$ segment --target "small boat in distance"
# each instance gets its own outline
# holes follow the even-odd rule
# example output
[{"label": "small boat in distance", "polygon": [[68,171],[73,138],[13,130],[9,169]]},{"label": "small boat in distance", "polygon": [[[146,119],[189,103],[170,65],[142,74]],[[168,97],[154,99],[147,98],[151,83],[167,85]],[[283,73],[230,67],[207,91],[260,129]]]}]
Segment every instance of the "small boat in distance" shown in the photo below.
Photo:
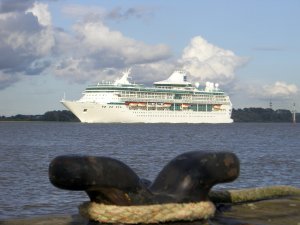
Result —
[{"label": "small boat in distance", "polygon": [[175,70],[168,79],[154,83],[154,87],[144,87],[144,85],[130,83],[128,79],[130,70],[124,72],[122,77],[113,82],[104,82],[89,86],[85,90],[82,97],[76,101],[70,101],[62,99],[61,103],[78,117],[81,122],[90,123],[233,123],[231,118],[232,106],[229,96],[219,89],[219,85],[207,82],[203,89],[199,89],[199,83],[193,84],[187,81],[186,71]]}]

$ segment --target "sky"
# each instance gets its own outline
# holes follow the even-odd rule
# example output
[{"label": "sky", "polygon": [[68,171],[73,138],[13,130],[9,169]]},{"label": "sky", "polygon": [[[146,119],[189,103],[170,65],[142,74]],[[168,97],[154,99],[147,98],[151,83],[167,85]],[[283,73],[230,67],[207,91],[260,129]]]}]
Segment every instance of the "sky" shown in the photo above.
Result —
[{"label": "sky", "polygon": [[174,69],[187,70],[189,82],[199,82],[202,87],[207,81],[217,83],[222,90],[229,94],[234,108],[259,107],[268,108],[271,101],[273,109],[293,109],[294,102],[299,113],[300,109],[300,0],[240,0],[181,0],[163,1],[155,0],[147,1],[135,0],[111,1],[97,0],[74,1],[66,0],[0,0],[0,115],[9,116],[19,114],[43,114],[48,111],[65,109],[59,101],[64,97],[69,100],[78,100],[88,85],[104,80],[113,81],[120,77],[121,72],[131,67],[131,81],[151,86],[153,82],[167,79]]}]

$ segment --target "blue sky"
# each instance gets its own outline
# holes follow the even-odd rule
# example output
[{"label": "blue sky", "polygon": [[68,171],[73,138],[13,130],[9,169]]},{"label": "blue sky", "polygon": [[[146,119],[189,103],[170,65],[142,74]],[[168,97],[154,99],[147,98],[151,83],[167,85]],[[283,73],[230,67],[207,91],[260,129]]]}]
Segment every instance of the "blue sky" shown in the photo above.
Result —
[{"label": "blue sky", "polygon": [[291,109],[295,101],[298,113],[300,110],[300,31],[299,27],[300,15],[300,0],[268,0],[238,1],[234,0],[220,1],[209,0],[187,1],[102,1],[90,0],[86,1],[52,0],[0,0],[0,115],[31,114],[42,114],[47,111],[65,109],[59,102],[65,93],[67,99],[77,100],[87,85],[102,80],[115,80],[123,69],[132,67],[132,80],[150,85],[155,81],[166,79],[174,69],[184,69],[189,72],[191,81],[199,81],[203,86],[206,81],[219,83],[221,88],[230,94],[234,108],[255,107],[268,107],[271,99],[274,109],[282,108]]}]

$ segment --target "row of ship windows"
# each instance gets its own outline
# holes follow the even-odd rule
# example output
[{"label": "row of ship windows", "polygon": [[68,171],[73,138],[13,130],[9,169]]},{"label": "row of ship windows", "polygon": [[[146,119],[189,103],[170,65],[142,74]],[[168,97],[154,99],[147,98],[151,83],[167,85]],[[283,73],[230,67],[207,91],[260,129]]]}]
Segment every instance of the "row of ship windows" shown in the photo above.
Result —
[{"label": "row of ship windows", "polygon": [[[170,98],[174,97],[174,94],[170,94],[156,93],[142,93],[133,92],[129,93],[121,93],[121,96],[124,97],[129,97],[133,96],[142,97],[160,97],[164,96],[165,97]],[[208,95],[200,94],[194,97],[197,97],[206,98],[211,96],[216,97],[225,97],[221,95]],[[193,95],[189,94],[179,94],[180,97],[185,98],[189,98]],[[175,95],[177,95],[176,93]]]},{"label": "row of ship windows", "polygon": [[[165,116],[174,115],[174,111],[164,111],[158,114],[143,112],[133,112],[133,113],[138,115],[136,116],[161,116],[162,114],[166,114],[162,116]],[[181,116],[191,115],[195,115],[195,113],[191,112],[185,112],[184,115]],[[209,116],[210,113],[211,114],[212,111],[207,111]],[[222,114],[226,114],[225,112]],[[177,110],[176,112],[178,112]],[[199,110],[198,112],[200,112]],[[203,110],[202,112],[204,112]]]},{"label": "row of ship windows", "polygon": [[[145,95],[145,94],[124,94],[119,97],[132,98],[144,98],[149,99],[153,98],[168,99],[174,99],[174,95],[170,95],[154,94]],[[188,100],[200,100],[217,99],[221,101],[226,101],[226,98],[223,96],[206,96],[208,95],[193,96],[193,97],[189,95],[181,95],[181,98],[179,99]],[[97,97],[102,99],[106,99],[112,96],[105,94],[88,94],[87,93],[86,98],[93,98]],[[119,98],[111,98],[115,100]]]},{"label": "row of ship windows", "polygon": [[[139,111],[137,110],[132,112],[135,114],[140,114],[149,115],[148,111],[155,111],[153,110],[147,110]],[[160,110],[159,109],[160,113],[168,114],[172,114],[170,115],[174,114],[174,110],[170,110],[166,109],[164,110]],[[120,106],[102,106],[102,108],[123,108]],[[185,115],[189,114],[193,114],[193,112],[197,112],[196,111],[190,112],[187,111],[187,110],[183,110],[185,111]],[[222,110],[218,110],[219,112],[224,111],[224,112],[227,110],[223,109],[220,109]],[[83,112],[87,112],[89,110],[87,109],[83,109]],[[199,112],[207,112],[205,111],[198,111]],[[213,112],[211,111],[206,111],[209,112]]]},{"label": "row of ship windows", "polygon": [[[134,109],[130,109],[132,110],[136,110],[132,113],[140,113],[144,114],[149,111],[155,111],[155,109],[151,109],[140,111],[142,110]],[[158,110],[158,109],[156,110],[164,113],[174,113],[174,110],[172,109],[162,109]],[[120,106],[102,106],[102,108],[123,108]],[[227,111],[224,109],[220,109],[217,111]],[[200,110],[197,112],[205,112],[206,110]],[[85,112],[87,112],[87,109],[82,110]],[[184,109],[186,110],[181,110],[184,111],[188,111],[188,109]],[[207,110],[209,112],[211,112],[211,110]],[[194,112],[197,110],[193,110]],[[186,113],[190,113],[192,112],[188,112]],[[178,111],[177,109],[176,111]]]},{"label": "row of ship windows", "polygon": [[120,106],[102,106],[102,108],[123,108]]},{"label": "row of ship windows", "polygon": [[[123,108],[120,106],[102,106],[102,108]],[[85,108],[84,110],[83,108],[83,112],[87,112],[89,110]]]},{"label": "row of ship windows", "polygon": [[108,99],[119,100],[119,98],[113,97],[114,98],[109,98],[106,96],[107,97],[95,96],[85,96],[85,99],[93,99],[91,100],[98,99],[106,99],[104,100]]},{"label": "row of ship windows", "polygon": [[172,96],[141,96],[133,95],[130,95],[126,96],[122,96],[120,97],[127,98],[131,98],[152,99],[174,99],[191,100],[211,100],[226,101],[226,98],[223,96],[214,97],[212,96],[197,96],[190,97],[192,96],[183,97],[183,96],[180,98],[175,98]]},{"label": "row of ship windows", "polygon": [[[137,117],[187,117],[187,115],[175,115],[169,114],[171,115],[137,115]],[[193,117],[202,117],[211,118],[216,116],[213,115],[193,115]]]},{"label": "row of ship windows", "polygon": [[[121,94],[122,98],[123,96],[127,97],[125,96],[130,96],[147,97],[153,97],[164,96],[170,98],[175,96],[179,97],[179,96],[183,98],[189,98],[193,96],[190,94],[170,94],[154,93],[149,94],[139,93],[131,93],[129,94]],[[200,94],[193,97],[195,97],[207,98],[208,97],[225,97],[221,95],[208,95]]]}]

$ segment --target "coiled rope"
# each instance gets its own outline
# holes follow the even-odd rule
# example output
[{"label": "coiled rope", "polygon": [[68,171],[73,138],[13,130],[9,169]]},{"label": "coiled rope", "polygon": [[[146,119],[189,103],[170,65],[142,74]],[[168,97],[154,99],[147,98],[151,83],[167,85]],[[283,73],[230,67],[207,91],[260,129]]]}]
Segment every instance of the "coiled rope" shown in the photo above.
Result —
[{"label": "coiled rope", "polygon": [[205,219],[209,218],[213,216],[215,212],[215,207],[213,203],[209,201],[193,203],[180,203],[158,204],[153,205],[131,206],[125,206],[109,205],[99,204],[92,202],[87,202],[80,205],[79,208],[80,213],[82,216],[91,220],[107,223],[122,223],[126,224],[149,223],[154,223],[174,221],[191,221],[201,219]]},{"label": "coiled rope", "polygon": [[[207,219],[213,216],[215,212],[215,207],[213,203],[209,201],[202,201],[204,202],[190,203],[173,203],[165,204],[126,206],[108,205],[89,202],[84,203],[79,206],[79,211],[82,216],[91,220],[107,223],[122,223],[126,224],[149,223],[153,223],[177,221],[190,221],[202,219]],[[217,191],[211,191],[209,196],[212,201],[218,203],[243,203],[252,201],[256,201],[280,197],[295,195],[300,195],[300,189],[289,186],[269,186],[271,187],[251,188],[239,190]]]}]

